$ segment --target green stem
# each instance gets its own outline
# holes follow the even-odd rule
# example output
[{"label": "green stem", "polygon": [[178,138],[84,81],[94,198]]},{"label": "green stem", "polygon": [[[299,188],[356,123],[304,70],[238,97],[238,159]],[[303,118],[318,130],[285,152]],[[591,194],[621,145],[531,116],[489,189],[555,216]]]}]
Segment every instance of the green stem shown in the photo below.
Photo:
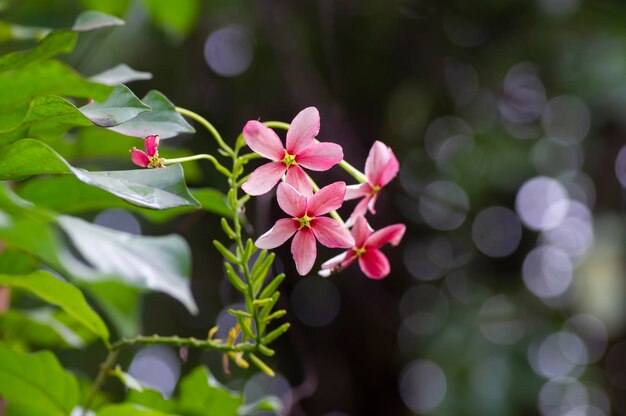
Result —
[{"label": "green stem", "polygon": [[101,366],[98,374],[91,387],[89,394],[86,399],[84,403],[82,411],[82,415],[85,416],[88,412],[92,405],[97,393],[100,389],[108,376],[109,372],[115,364],[119,355],[119,349],[112,348],[109,352],[104,362]]},{"label": "green stem", "polygon": [[186,157],[167,159],[162,159],[164,165],[169,165],[178,163],[182,163],[196,160],[205,159],[211,161],[216,169],[225,176],[230,177],[231,172],[222,165],[219,162],[215,157],[209,154],[197,154],[195,155]]},{"label": "green stem", "polygon": [[217,130],[210,122],[198,114],[189,110],[180,107],[176,107],[176,111],[183,115],[192,119],[196,121],[205,127],[213,136],[218,144],[224,151],[230,155],[233,154],[232,148],[226,144]]},{"label": "green stem", "polygon": [[138,344],[144,344],[148,345],[153,344],[158,344],[171,345],[179,347],[189,347],[203,349],[212,349],[225,352],[235,352],[249,349],[244,346],[246,344],[240,344],[233,346],[216,342],[210,339],[202,340],[194,338],[183,338],[176,336],[163,336],[154,335],[150,336],[138,336],[131,338],[123,338],[113,344],[112,347],[115,351],[127,346]]}]

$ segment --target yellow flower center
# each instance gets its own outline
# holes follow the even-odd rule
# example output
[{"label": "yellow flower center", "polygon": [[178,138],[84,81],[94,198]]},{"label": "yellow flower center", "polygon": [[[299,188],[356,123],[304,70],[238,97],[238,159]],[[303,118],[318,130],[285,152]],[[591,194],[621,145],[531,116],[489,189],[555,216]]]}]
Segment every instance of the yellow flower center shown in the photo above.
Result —
[{"label": "yellow flower center", "polygon": [[294,155],[290,155],[289,153],[285,152],[285,157],[284,155],[283,164],[284,162],[287,168],[288,168],[293,165],[298,165],[298,164],[295,159],[296,159],[296,156]]},{"label": "yellow flower center", "polygon": [[366,249],[365,247],[361,247],[359,248],[355,248],[354,250],[356,254],[357,257],[359,257],[363,255],[366,251]]},{"label": "yellow flower center", "polygon": [[309,217],[309,216],[305,214],[304,216],[299,218],[295,218],[300,224],[300,229],[301,229],[305,227],[307,228],[311,228],[311,221],[316,217]]},{"label": "yellow flower center", "polygon": [[372,186],[372,190],[370,194],[372,196],[373,196],[377,194],[381,188],[379,185],[374,185]]}]

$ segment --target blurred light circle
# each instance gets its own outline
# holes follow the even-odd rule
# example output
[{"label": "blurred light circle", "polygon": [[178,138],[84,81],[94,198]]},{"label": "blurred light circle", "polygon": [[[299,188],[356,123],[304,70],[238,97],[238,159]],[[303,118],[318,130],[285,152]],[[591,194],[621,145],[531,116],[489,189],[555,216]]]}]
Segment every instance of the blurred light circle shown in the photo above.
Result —
[{"label": "blurred light circle", "polygon": [[623,146],[620,150],[617,157],[615,165],[615,172],[618,179],[622,186],[626,188],[626,146]]},{"label": "blurred light circle", "polygon": [[272,377],[260,372],[251,377],[246,383],[243,389],[243,393],[246,403],[252,403],[268,396],[274,396],[280,398],[286,408],[291,407],[291,386],[285,377],[280,374],[276,374]]},{"label": "blurred light circle", "polygon": [[595,205],[596,191],[595,186],[591,178],[586,173],[576,170],[570,170],[559,175],[558,178],[559,182],[565,187],[571,200],[579,201],[590,209]]},{"label": "blurred light circle", "polygon": [[538,402],[538,407],[541,414],[545,416],[561,415],[565,415],[569,412],[582,406],[587,406],[589,398],[588,393],[584,385],[576,379],[569,377],[556,377],[546,382],[542,387],[539,393]]},{"label": "blurred light circle", "polygon": [[142,384],[159,391],[165,397],[170,397],[176,386],[180,373],[180,362],[178,356],[171,348],[161,345],[143,347],[134,357],[128,369],[128,373]]},{"label": "blurred light circle", "polygon": [[429,335],[434,333],[443,327],[447,319],[449,311],[449,303],[447,298],[442,291],[430,285],[423,284],[414,287],[405,293],[401,300],[399,307],[400,315],[404,318],[402,323],[416,335]]},{"label": "blurred light circle", "polygon": [[487,89],[479,89],[472,100],[466,105],[459,109],[459,113],[471,126],[473,130],[478,133],[484,133],[490,130],[496,121],[498,116],[498,112],[495,94]]},{"label": "blurred light circle", "polygon": [[477,23],[473,21],[464,19],[458,16],[447,13],[443,19],[443,31],[451,42],[458,46],[465,47],[475,47],[480,45],[486,41],[488,37],[488,33]]},{"label": "blurred light circle", "polygon": [[511,367],[506,356],[498,355],[490,355],[482,359],[472,366],[470,376],[470,382],[472,390],[482,400],[493,403],[501,401],[503,397],[506,397],[510,389],[512,374]]},{"label": "blurred light circle", "polygon": [[520,316],[514,305],[506,295],[496,295],[483,303],[479,313],[481,331],[485,337],[495,344],[504,345],[510,345],[515,343],[521,339],[526,330],[526,323]]},{"label": "blurred light circle", "polygon": [[584,139],[589,132],[591,124],[591,114],[586,104],[578,97],[562,95],[551,99],[546,106],[542,116],[542,126],[550,139],[560,143],[567,144],[577,143]]},{"label": "blurred light circle", "polygon": [[544,175],[555,175],[570,170],[576,170],[581,168],[584,160],[582,149],[578,146],[574,145],[567,145],[546,139],[541,139],[533,146],[532,153],[532,160],[538,172]]},{"label": "blurred light circle", "polygon": [[581,4],[581,0],[538,0],[538,3],[543,13],[550,16],[560,18],[568,17],[574,13],[578,10]]},{"label": "blurred light circle", "polygon": [[431,227],[441,230],[451,230],[459,227],[465,220],[469,207],[469,200],[467,195],[463,189],[454,183],[446,181],[436,181],[426,186],[419,201],[419,210],[422,217]]},{"label": "blurred light circle", "polygon": [[229,25],[211,33],[207,39],[204,48],[204,54],[206,61],[211,69],[217,74],[226,77],[231,77],[239,75],[245,71],[251,64],[253,57],[253,49],[251,39],[246,29],[240,26],[234,25]]},{"label": "blurred light circle", "polygon": [[446,116],[434,120],[427,128],[424,138],[426,151],[432,159],[440,165],[444,165],[450,160],[456,156],[466,154],[474,146],[473,133],[471,127],[464,121],[458,117]]},{"label": "blurred light circle", "polygon": [[603,356],[608,344],[608,332],[606,327],[600,319],[592,315],[586,314],[579,314],[568,319],[564,325],[564,329],[575,333],[584,340],[587,347],[588,362],[591,363],[598,361]]},{"label": "blurred light circle", "polygon": [[427,281],[434,280],[442,276],[443,272],[440,266],[436,264],[428,254],[428,245],[423,242],[414,241],[407,245],[403,255],[405,265],[408,271],[417,279]]},{"label": "blurred light circle", "polygon": [[475,95],[478,89],[478,75],[474,67],[467,63],[454,58],[446,58],[444,62],[444,75],[448,90],[453,97],[458,107],[468,104]]},{"label": "blurred light circle", "polygon": [[493,257],[504,257],[509,255],[517,249],[521,240],[522,232],[521,222],[516,214],[512,211],[503,207],[496,206],[482,210],[476,217],[472,225],[472,238],[479,250],[488,256]]},{"label": "blurred light circle", "polygon": [[525,62],[514,65],[508,72],[505,78],[501,97],[498,104],[501,113],[505,118],[514,123],[521,124],[527,123],[536,119],[540,116],[543,111],[546,102],[545,89],[541,81],[537,76],[537,70],[535,66],[528,62]]},{"label": "blurred light circle", "polygon": [[[578,202],[570,202],[570,208],[567,218],[560,224],[556,227],[543,232],[541,239],[542,244],[546,244],[559,249],[568,255],[574,265],[578,266],[593,244],[594,235],[591,220],[591,214],[586,206]],[[588,217],[585,213],[588,213]]]},{"label": "blurred light circle", "polygon": [[216,322],[218,329],[215,335],[216,338],[221,339],[225,339],[229,336],[229,331],[235,326],[237,325],[237,318],[227,311],[230,309],[239,310],[245,310],[245,303],[232,303],[234,304],[229,304],[226,308],[222,309],[218,315]]},{"label": "blurred light circle", "polygon": [[573,266],[568,256],[562,251],[556,248],[549,246],[539,246],[531,251],[524,260],[522,271],[524,283],[532,293],[541,298],[551,298],[556,297],[564,293],[570,285],[573,277]]},{"label": "blurred light circle", "polygon": [[134,215],[122,209],[110,209],[101,212],[94,218],[94,224],[115,230],[124,232],[135,235],[141,235],[141,227],[138,221]]},{"label": "blurred light circle", "polygon": [[546,230],[558,226],[566,217],[569,207],[569,201],[567,193],[562,184],[555,180],[547,177],[540,176],[529,180],[523,184],[516,196],[516,210],[522,221],[529,228],[537,231]]},{"label": "blurred light circle", "polygon": [[575,334],[563,331],[549,335],[540,343],[538,347],[532,347],[529,351],[529,360],[533,369],[539,374],[547,378],[552,378],[571,375],[587,361],[587,351],[584,342]]},{"label": "blurred light circle", "polygon": [[293,312],[297,319],[306,325],[316,327],[328,325],[333,321],[339,312],[341,301],[339,292],[333,284],[329,280],[316,277],[312,277],[298,281],[291,295],[291,303]]},{"label": "blurred light circle", "polygon": [[430,412],[438,407],[445,397],[447,389],[446,377],[441,367],[434,362],[429,360],[416,360],[405,367],[402,372],[399,385],[400,395],[406,406],[415,412],[420,413]]},{"label": "blurred light circle", "polygon": [[471,304],[485,299],[488,293],[486,288],[482,286],[472,278],[463,270],[455,270],[448,274],[445,280],[445,284],[452,296],[458,301],[465,304]]}]

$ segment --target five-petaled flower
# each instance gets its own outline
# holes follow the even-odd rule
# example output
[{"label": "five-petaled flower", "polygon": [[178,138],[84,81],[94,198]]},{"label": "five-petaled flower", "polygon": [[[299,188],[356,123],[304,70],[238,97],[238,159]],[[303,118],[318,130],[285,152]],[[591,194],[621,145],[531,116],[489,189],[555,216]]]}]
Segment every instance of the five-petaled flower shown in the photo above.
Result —
[{"label": "five-petaled flower", "polygon": [[348,221],[346,222],[347,226],[353,225],[358,217],[364,216],[369,207],[370,213],[375,214],[375,204],[379,190],[386,185],[397,175],[399,168],[399,163],[390,147],[387,146],[380,141],[376,141],[372,147],[366,160],[365,169],[365,175],[368,181],[362,184],[347,186],[346,200],[355,199],[361,197],[366,197],[358,203]]},{"label": "five-petaled flower", "polygon": [[150,135],[145,138],[144,142],[145,152],[134,147],[130,150],[131,154],[131,159],[133,163],[141,167],[150,168],[158,168],[163,167],[163,160],[159,156],[158,151],[159,139],[159,135]]},{"label": "five-petaled flower", "polygon": [[275,132],[260,122],[252,120],[247,122],[243,130],[243,135],[248,146],[255,152],[272,161],[261,166],[254,171],[242,186],[243,190],[250,195],[261,195],[270,191],[286,172],[286,180],[302,194],[308,196],[312,194],[311,188],[306,175],[301,166],[314,171],[324,171],[339,163],[343,158],[342,148],[338,144],[325,142],[319,143],[314,140],[320,129],[320,119],[318,111],[315,107],[308,107],[301,111],[293,120],[287,132],[285,148]]},{"label": "five-petaled flower", "polygon": [[346,267],[357,259],[360,267],[364,274],[370,278],[375,279],[381,279],[387,276],[391,270],[387,257],[378,249],[385,244],[389,243],[394,246],[398,245],[404,234],[406,228],[404,224],[396,224],[386,227],[374,232],[370,227],[364,217],[360,216],[356,220],[351,232],[355,242],[354,246],[349,250],[329,260],[322,265],[322,269],[319,274],[323,276],[328,276],[332,270],[338,270]]},{"label": "five-petaled flower", "polygon": [[348,231],[334,219],[322,215],[337,209],[342,205],[346,190],[345,182],[336,182],[321,189],[311,196],[303,195],[289,184],[282,182],[277,189],[277,200],[281,209],[292,217],[278,220],[272,228],[255,241],[256,246],[262,249],[273,249],[285,243],[295,233],[291,246],[291,250],[299,275],[307,275],[312,268],[316,258],[316,238],[322,244],[330,248],[348,248],[354,246],[355,241]]}]

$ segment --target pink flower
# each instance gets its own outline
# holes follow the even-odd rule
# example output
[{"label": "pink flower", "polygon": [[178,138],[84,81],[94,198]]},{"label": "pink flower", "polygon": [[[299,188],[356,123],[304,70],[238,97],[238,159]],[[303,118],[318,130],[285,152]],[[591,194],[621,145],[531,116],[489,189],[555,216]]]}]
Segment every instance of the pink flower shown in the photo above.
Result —
[{"label": "pink flower", "polygon": [[131,159],[133,163],[141,167],[152,168],[158,168],[163,167],[163,160],[159,158],[158,149],[160,139],[158,135],[150,135],[145,138],[144,145],[146,152],[139,150],[135,147],[130,150],[131,154]]},{"label": "pink flower", "polygon": [[277,190],[277,200],[281,209],[292,217],[278,220],[272,228],[255,241],[256,246],[262,249],[273,249],[285,243],[295,233],[291,246],[291,252],[294,258],[297,270],[300,275],[306,275],[312,268],[316,258],[316,239],[325,246],[332,248],[351,248],[355,243],[353,238],[343,226],[333,219],[322,215],[337,209],[342,205],[346,190],[345,182],[336,182],[321,189],[312,196],[302,195],[288,183],[279,183]]},{"label": "pink flower", "polygon": [[333,143],[317,143],[313,140],[319,132],[320,124],[320,118],[317,108],[309,107],[301,111],[293,120],[286,136],[286,147],[283,147],[282,142],[274,131],[261,123],[253,120],[247,122],[243,130],[244,137],[247,144],[253,151],[272,161],[256,169],[242,186],[243,190],[250,195],[260,195],[266,193],[272,189],[285,173],[289,182],[302,194],[308,196],[312,194],[311,187],[301,166],[314,171],[324,171],[338,163],[343,159],[343,152],[341,146]]},{"label": "pink flower", "polygon": [[368,208],[372,215],[376,213],[374,206],[377,198],[378,192],[397,175],[399,168],[399,164],[391,148],[377,140],[373,145],[366,160],[365,169],[365,174],[367,182],[357,185],[352,185],[347,187],[346,200],[356,199],[364,196],[365,198],[357,204],[352,214],[346,223],[347,226],[354,224],[357,217],[365,215]]},{"label": "pink flower", "polygon": [[356,223],[352,229],[352,235],[355,241],[355,245],[349,250],[329,260],[322,265],[322,270],[319,275],[326,276],[333,270],[345,268],[357,259],[361,269],[366,276],[373,279],[381,279],[387,276],[390,271],[389,261],[379,248],[387,243],[397,247],[405,232],[406,226],[403,224],[397,224],[385,227],[375,232],[370,228],[365,218],[361,216],[356,219]]}]

